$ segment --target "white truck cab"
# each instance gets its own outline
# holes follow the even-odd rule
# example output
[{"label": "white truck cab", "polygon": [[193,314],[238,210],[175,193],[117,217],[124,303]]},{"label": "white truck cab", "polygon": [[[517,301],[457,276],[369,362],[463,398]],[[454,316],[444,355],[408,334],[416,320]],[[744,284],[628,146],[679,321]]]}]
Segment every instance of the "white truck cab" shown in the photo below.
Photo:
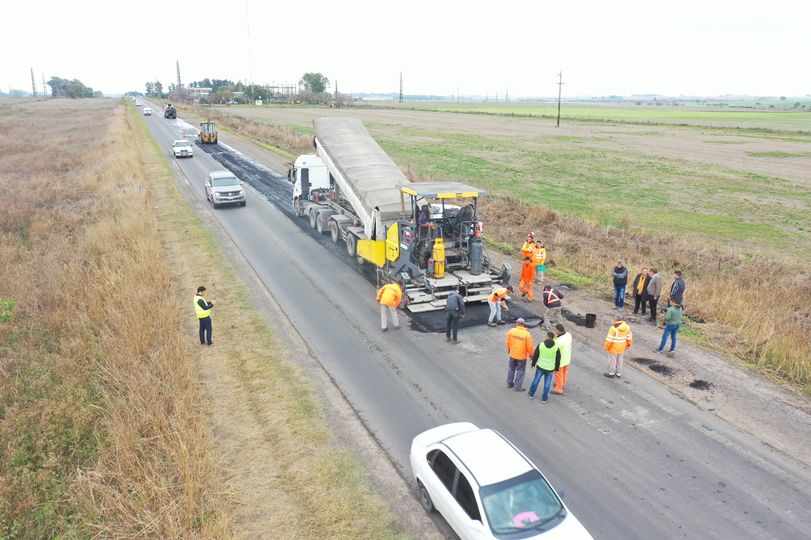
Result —
[{"label": "white truck cab", "polygon": [[296,160],[293,167],[288,173],[289,180],[293,183],[293,199],[309,200],[311,193],[318,190],[330,188],[330,175],[326,166],[319,156],[312,154],[300,155]]}]

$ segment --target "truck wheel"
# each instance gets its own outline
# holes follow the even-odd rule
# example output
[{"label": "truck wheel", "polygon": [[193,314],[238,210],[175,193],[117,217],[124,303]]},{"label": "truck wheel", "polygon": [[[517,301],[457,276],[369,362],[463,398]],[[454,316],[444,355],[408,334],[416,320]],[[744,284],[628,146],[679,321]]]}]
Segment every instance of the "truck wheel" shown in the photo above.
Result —
[{"label": "truck wheel", "polygon": [[294,198],[292,201],[292,208],[293,212],[296,217],[301,217],[302,213],[299,206],[298,202],[298,198]]},{"label": "truck wheel", "polygon": [[317,216],[317,212],[315,209],[311,209],[309,213],[309,222],[312,229],[316,229],[317,225],[318,218]]},{"label": "truck wheel", "polygon": [[332,241],[336,244],[338,244],[340,240],[340,233],[337,222],[333,220],[330,220],[329,229]]},{"label": "truck wheel", "polygon": [[357,257],[356,242],[356,237],[352,234],[348,234],[346,240],[346,248],[347,252],[350,257]]},{"label": "truck wheel", "polygon": [[320,212],[316,212],[317,218],[316,228],[319,234],[324,234],[327,232],[324,228],[324,219]]}]

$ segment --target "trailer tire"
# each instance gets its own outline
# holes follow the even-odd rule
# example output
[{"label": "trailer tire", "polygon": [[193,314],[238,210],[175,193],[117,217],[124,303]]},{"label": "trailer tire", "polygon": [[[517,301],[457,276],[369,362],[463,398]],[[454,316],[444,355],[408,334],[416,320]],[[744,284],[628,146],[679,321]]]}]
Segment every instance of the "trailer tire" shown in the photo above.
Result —
[{"label": "trailer tire", "polygon": [[324,218],[321,212],[316,212],[317,219],[316,228],[319,234],[324,234],[328,232],[324,227]]},{"label": "trailer tire", "polygon": [[317,210],[313,209],[310,209],[309,214],[309,222],[312,229],[316,229],[318,220],[317,214],[318,214]]},{"label": "trailer tire", "polygon": [[352,234],[348,234],[346,240],[346,246],[347,252],[350,257],[356,257],[357,255],[356,237]]},{"label": "trailer tire", "polygon": [[331,219],[329,223],[329,230],[331,238],[334,244],[338,244],[340,240],[340,231],[337,223],[335,220]]}]

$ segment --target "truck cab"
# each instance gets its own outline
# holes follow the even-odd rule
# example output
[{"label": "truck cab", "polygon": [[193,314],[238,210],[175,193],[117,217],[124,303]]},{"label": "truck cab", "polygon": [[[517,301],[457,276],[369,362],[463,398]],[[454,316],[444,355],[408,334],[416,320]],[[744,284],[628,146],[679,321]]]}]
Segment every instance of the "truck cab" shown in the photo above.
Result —
[{"label": "truck cab", "polygon": [[331,188],[331,180],[329,170],[320,157],[314,154],[306,154],[298,157],[293,165],[288,171],[288,179],[293,185],[293,205],[296,215],[302,215],[304,201],[317,201],[326,199]]}]

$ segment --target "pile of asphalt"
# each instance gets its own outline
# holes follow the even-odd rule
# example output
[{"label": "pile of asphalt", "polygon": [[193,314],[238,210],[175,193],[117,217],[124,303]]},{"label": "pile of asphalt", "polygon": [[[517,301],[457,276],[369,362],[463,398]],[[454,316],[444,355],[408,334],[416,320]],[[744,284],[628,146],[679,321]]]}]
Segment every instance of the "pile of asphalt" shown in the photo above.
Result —
[{"label": "pile of asphalt", "polygon": [[[420,313],[410,313],[411,321],[411,329],[423,333],[444,333],[446,329],[446,314],[444,310]],[[470,304],[465,306],[465,317],[460,320],[460,329],[487,324],[490,312],[488,304],[484,302],[482,303]],[[543,318],[528,311],[519,305],[510,305],[510,313],[502,309],[502,318],[508,324],[501,327],[506,328],[513,325],[518,318],[524,318],[527,327],[531,328],[539,326],[543,322]]]}]

